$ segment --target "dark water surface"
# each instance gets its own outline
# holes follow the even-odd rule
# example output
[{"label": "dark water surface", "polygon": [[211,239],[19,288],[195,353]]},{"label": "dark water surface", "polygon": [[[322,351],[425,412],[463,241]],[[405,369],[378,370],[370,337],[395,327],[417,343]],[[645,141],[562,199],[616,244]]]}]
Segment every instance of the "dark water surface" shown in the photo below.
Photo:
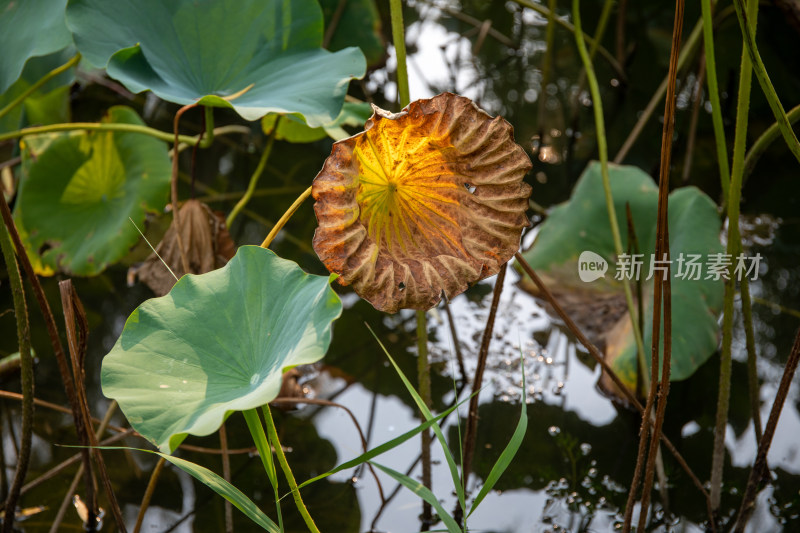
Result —
[{"label": "dark water surface", "polygon": [[[528,433],[511,467],[469,521],[471,531],[509,532],[611,530],[618,524],[634,468],[639,422],[631,412],[619,410],[594,387],[600,373],[586,353],[517,286],[518,274],[510,268],[504,289],[483,391],[471,489],[473,495],[515,429],[523,396],[528,403]],[[551,83],[542,88],[545,19],[512,3],[464,1],[451,7],[492,24],[492,29],[523,45],[515,51],[488,35],[478,47],[476,27],[424,2],[416,2],[407,12],[412,98],[428,97],[445,90],[470,96],[491,113],[504,115],[514,126],[517,140],[533,157],[533,201],[545,207],[565,200],[587,161],[597,156],[589,95],[576,84],[582,74],[571,33],[556,29]],[[766,421],[800,317],[800,220],[797,195],[798,166],[779,139],[759,163],[742,193],[749,256],[759,252],[764,258],[760,279],[752,284],[762,420]],[[409,376],[416,375],[414,312],[385,316],[344,289],[345,312],[335,326],[332,346],[322,364],[306,369],[300,382],[310,396],[332,400],[351,408],[374,447],[419,424],[410,396],[365,327],[368,322]],[[626,39],[633,48],[624,84],[601,58],[595,60],[603,94],[611,155],[619,148],[666,71],[672,20],[670,2],[630,2]],[[421,500],[404,489],[382,510],[379,489],[367,470],[342,472],[302,490],[311,513],[324,533],[377,531],[418,532]],[[347,415],[338,408],[310,406],[278,415],[277,423],[297,480],[306,480],[362,452],[359,437]],[[152,293],[140,286],[126,287],[126,265],[117,265],[96,278],[74,280],[91,320],[90,352],[85,365],[92,413],[101,417],[108,405],[99,388],[100,361],[116,340],[129,313]],[[760,494],[750,531],[800,531],[800,391],[795,377],[768,459],[775,483]],[[671,387],[665,430],[701,480],[709,479],[719,357],[713,356],[694,376]],[[163,473],[142,531],[214,532],[225,530],[222,500],[185,474],[168,467]],[[722,512],[725,521],[737,510],[757,447],[748,405],[744,337],[738,315]],[[331,146],[328,140],[308,145],[279,144],[259,185],[270,192],[252,199],[249,210],[274,222],[317,173]],[[251,138],[225,137],[197,156],[197,196],[214,199],[212,191],[243,191],[265,142],[256,124]],[[786,109],[800,103],[800,76],[796,67],[797,35],[775,7],[763,6],[759,23],[761,52]],[[652,530],[703,531],[706,514],[702,497],[670,456],[664,456],[669,485],[669,514],[657,503]],[[451,302],[468,373],[473,372],[495,280],[491,277]],[[38,407],[30,481],[75,452],[57,443],[74,444],[71,417]],[[133,523],[155,459],[147,453],[106,452],[105,457],[126,517]],[[453,403],[456,368],[446,316],[442,308],[429,314],[435,408],[440,411]],[[729,17],[719,25],[718,64],[730,148],[732,142],[740,43],[735,19]],[[272,248],[312,273],[325,273],[309,246],[316,225],[310,203],[305,203]],[[689,182],[718,200],[720,193],[710,116],[703,99]],[[74,466],[24,496],[23,507],[47,506],[22,524],[27,532],[47,531],[75,472]],[[671,187],[681,186],[698,61],[696,57],[681,75]],[[32,306],[34,346],[40,358],[36,371],[37,398],[67,404],[39,313]],[[271,515],[275,513],[269,486],[258,458],[243,453],[232,457],[233,483]],[[659,157],[661,123],[653,118],[625,161],[655,175]],[[75,95],[75,120],[94,120],[102,110],[125,99],[107,88],[91,86]],[[383,107],[394,107],[393,57],[386,66],[368,75],[359,90]],[[1,406],[4,457],[10,474],[15,456],[9,429],[19,434],[18,403],[4,399]],[[16,340],[9,293],[0,290],[0,356],[15,351]],[[434,443],[434,491],[450,511],[455,505],[452,483],[440,449]],[[238,244],[260,243],[266,232],[263,221],[242,215],[231,230]],[[757,85],[753,83],[750,142],[774,121]],[[134,101],[151,124],[169,130],[173,107],[139,98]],[[417,438],[379,459],[396,470],[406,471],[420,452]],[[227,423],[230,448],[252,446],[242,415],[234,414]],[[282,502],[288,531],[306,531],[289,496]],[[184,451],[181,456],[222,473],[220,456]],[[601,3],[584,1],[585,26],[593,33]],[[70,508],[60,531],[81,531],[78,515]],[[699,18],[699,6],[687,5],[685,36]],[[218,449],[218,437],[189,438],[186,443]],[[54,309],[59,301],[55,278],[44,283]],[[234,511],[237,532],[256,530],[242,515]],[[452,416],[444,429],[452,443],[457,443],[458,429]],[[156,241],[166,222],[153,220],[149,231]],[[521,391],[520,349],[524,353],[527,388]],[[396,487],[387,476],[378,476],[386,496]],[[614,51],[613,18],[604,45]],[[229,212],[233,201],[214,201],[211,206]],[[139,246],[127,262],[139,261],[148,251]],[[18,390],[16,375],[0,385],[7,390]],[[230,113],[218,112],[218,123],[236,120]],[[144,447],[142,440],[128,439],[126,445]],[[565,2],[560,2],[559,14],[569,18]],[[113,520],[106,515],[104,530],[112,530]],[[188,114],[187,129],[200,118]],[[181,167],[190,168],[187,153]],[[126,423],[119,413],[113,423]],[[192,194],[187,185],[180,197]]]}]

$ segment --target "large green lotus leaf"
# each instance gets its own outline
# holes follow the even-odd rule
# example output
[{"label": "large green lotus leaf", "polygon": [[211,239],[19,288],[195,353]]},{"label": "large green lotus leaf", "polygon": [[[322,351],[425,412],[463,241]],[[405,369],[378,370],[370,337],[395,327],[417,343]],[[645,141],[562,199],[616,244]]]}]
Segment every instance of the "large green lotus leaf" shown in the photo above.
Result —
[{"label": "large green lotus leaf", "polygon": [[283,370],[294,366],[315,362],[323,357],[331,341],[331,323],[341,314],[341,302],[330,286],[330,278],[306,274],[294,263],[257,246],[243,246],[225,267],[204,275],[185,275],[166,296],[146,301],[131,314],[117,343],[103,361],[101,381],[104,394],[118,401],[132,427],[165,452],[170,454],[188,434],[207,435],[216,431],[227,415],[234,411],[256,408],[274,399],[279,392]]},{"label": "large green lotus leaf", "polygon": [[0,49],[4,58],[0,62],[0,93],[4,93],[19,77],[27,61],[33,57],[47,55],[62,49],[71,43],[71,36],[65,24],[65,7],[68,0],[0,0]]},{"label": "large green lotus leaf", "polygon": [[[624,297],[622,282],[614,278],[618,270],[602,182],[600,164],[595,162],[589,165],[577,183],[569,201],[554,208],[542,225],[533,246],[523,254],[534,269],[544,278],[571,315],[596,343],[604,347],[607,361],[631,390],[636,390],[637,368],[636,347]],[[717,317],[722,305],[723,281],[708,279],[704,270],[699,280],[680,279],[677,261],[680,255],[701,254],[701,263],[706,263],[708,254],[722,253],[723,249],[719,238],[721,223],[714,203],[695,187],[675,189],[669,196],[669,224],[672,296],[672,345],[671,380],[686,379],[715,352],[718,342]],[[641,274],[644,310],[644,345],[649,366],[652,334],[652,304],[653,280],[646,281],[655,247],[658,189],[651,177],[636,167],[611,165],[610,181],[617,219],[621,227],[623,247],[628,252],[626,203],[630,208],[640,253],[644,254]],[[584,282],[579,278],[578,261],[583,251],[593,252],[608,261],[608,271],[598,279]],[[536,293],[529,279],[525,278],[522,286]],[[608,391],[615,392],[608,382],[600,382]]]},{"label": "large green lotus leaf", "polygon": [[[161,210],[167,200],[171,170],[166,143],[139,133],[98,131],[47,135],[27,138],[23,145],[23,174],[14,216],[27,235],[30,254],[39,254],[43,267],[79,275],[94,275],[123,257],[139,238],[139,233],[131,220],[141,227],[147,212]],[[137,113],[128,107],[111,107],[105,122],[144,125]]]},{"label": "large green lotus leaf", "polygon": [[323,34],[321,9],[315,0],[114,0],[69,0],[67,21],[79,49],[87,60],[99,66],[106,66],[108,73],[134,92],[150,90],[163,99],[183,105],[195,103],[233,108],[246,120],[255,120],[270,112],[302,114],[310,126],[318,126],[335,119],[340,110],[349,80],[363,76],[366,68],[363,54],[355,47],[332,53],[320,48]]}]

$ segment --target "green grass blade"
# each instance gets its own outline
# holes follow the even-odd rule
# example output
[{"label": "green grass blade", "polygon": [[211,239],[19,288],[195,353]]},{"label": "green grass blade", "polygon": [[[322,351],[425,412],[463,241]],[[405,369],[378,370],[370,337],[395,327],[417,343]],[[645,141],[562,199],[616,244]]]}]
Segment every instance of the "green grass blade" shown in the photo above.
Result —
[{"label": "green grass blade", "polygon": [[[466,507],[464,490],[456,464],[443,433],[437,422],[431,426],[439,441],[444,455],[448,465],[462,510],[466,513]],[[405,386],[427,421],[433,419],[433,415],[427,407],[424,402],[380,340],[367,323],[367,327],[380,346],[400,377]]]},{"label": "green grass blade", "polygon": [[435,494],[425,487],[418,481],[392,469],[374,462],[369,462],[374,466],[382,471],[413,492],[434,508],[445,525],[449,533],[462,533],[461,529],[455,520],[442,506]]},{"label": "green grass blade", "polygon": [[327,472],[310,479],[299,485],[298,488],[302,488],[314,482],[339,472],[346,469],[356,467],[402,444],[435,424],[440,420],[469,400],[469,398],[465,398],[463,401],[451,407],[434,418],[399,436],[378,446],[355,458],[342,464]]},{"label": "green grass blade", "polygon": [[277,476],[274,462],[272,459],[272,452],[262,425],[257,412],[254,408],[242,411],[246,421],[255,445],[258,451],[266,473],[273,487],[277,487]]},{"label": "green grass blade", "polygon": [[155,454],[163,458],[201,482],[221,496],[230,502],[254,522],[270,533],[282,533],[277,525],[256,506],[256,504],[234,486],[210,470],[194,463],[174,456],[151,450],[127,447],[98,446],[97,449],[108,450],[121,450],[125,449]]},{"label": "green grass blade", "polygon": [[271,533],[281,533],[277,525],[268,517],[245,495],[235,487],[213,472],[201,466],[186,460],[158,452],[153,452],[162,457],[201,482],[229,501],[255,523]]},{"label": "green grass blade", "polygon": [[283,532],[283,525],[280,502],[280,498],[278,480],[271,447],[266,436],[264,429],[256,409],[249,409],[242,412],[244,416],[268,478],[274,490],[279,529]]},{"label": "green grass blade", "polygon": [[476,496],[469,512],[468,517],[475,511],[480,503],[493,488],[496,483],[508,467],[512,461],[520,447],[526,433],[528,419],[527,414],[526,387],[524,361],[524,355],[520,353],[521,364],[522,368],[522,391],[521,412],[518,424],[509,442],[492,468],[477,496]]}]

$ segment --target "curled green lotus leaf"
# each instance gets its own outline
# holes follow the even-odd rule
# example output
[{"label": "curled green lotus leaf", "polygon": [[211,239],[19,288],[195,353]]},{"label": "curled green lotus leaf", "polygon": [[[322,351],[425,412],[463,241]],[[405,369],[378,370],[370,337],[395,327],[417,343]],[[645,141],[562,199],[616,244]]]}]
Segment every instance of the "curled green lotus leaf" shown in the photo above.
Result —
[{"label": "curled green lotus leaf", "polygon": [[302,114],[310,126],[316,127],[334,120],[339,113],[350,79],[364,76],[366,65],[362,51],[352,47],[332,53],[322,49],[323,29],[322,12],[316,0],[116,0],[70,0],[67,10],[67,23],[74,35],[76,45],[86,59],[96,65],[106,67],[107,73],[135,93],[150,90],[162,99],[183,105],[192,104],[231,108],[247,120],[255,120],[271,112]]},{"label": "curled green lotus leaf", "polygon": [[65,24],[65,9],[67,0],[0,0],[0,49],[4,58],[0,62],[0,94],[4,93],[20,76],[29,58],[48,55],[67,47],[72,41],[71,36]]},{"label": "curled green lotus leaf", "polygon": [[330,343],[332,322],[341,314],[342,305],[326,277],[306,274],[296,264],[260,247],[243,245],[226,267],[204,274],[183,276],[166,296],[147,300],[131,314],[118,341],[102,363],[101,381],[104,395],[117,400],[132,427],[165,453],[171,453],[188,434],[207,435],[216,431],[230,412],[255,408],[274,400],[280,389],[283,371],[296,365],[316,362],[323,357]]}]

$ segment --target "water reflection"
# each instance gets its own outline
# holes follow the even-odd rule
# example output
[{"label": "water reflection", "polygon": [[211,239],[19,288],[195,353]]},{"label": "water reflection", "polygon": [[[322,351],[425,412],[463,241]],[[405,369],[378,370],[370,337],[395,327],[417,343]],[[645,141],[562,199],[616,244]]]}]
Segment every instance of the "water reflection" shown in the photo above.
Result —
[{"label": "water reflection", "polygon": [[[475,470],[480,484],[513,431],[522,397],[529,403],[530,428],[515,462],[471,520],[472,528],[488,531],[608,530],[616,525],[632,474],[639,422],[630,413],[617,411],[595,388],[598,372],[582,351],[527,294],[518,291],[511,271],[506,281],[482,399]],[[503,114],[515,127],[516,139],[529,150],[535,165],[530,177],[536,204],[549,205],[565,200],[586,161],[597,155],[591,111],[585,90],[580,90],[580,68],[570,33],[557,28],[550,83],[543,80],[545,18],[510,2],[461,1],[409,2],[408,23],[412,98],[422,98],[447,90],[471,96],[492,114]],[[800,233],[794,162],[778,143],[763,156],[744,190],[748,254],[762,253],[767,268],[752,286],[762,420],[766,419],[800,315]],[[351,408],[368,432],[371,447],[386,441],[419,424],[413,402],[362,323],[368,322],[408,376],[415,375],[414,313],[385,316],[343,289],[347,309],[336,325],[331,350],[309,385],[316,397],[333,399]],[[597,60],[612,151],[620,146],[666,71],[660,47],[672,20],[652,19],[653,8],[644,5],[630,13],[628,41],[637,44],[627,63],[628,85],[604,61]],[[281,416],[278,422],[297,479],[307,479],[361,453],[360,440],[344,414],[335,409],[304,408]],[[796,530],[800,511],[800,392],[795,379],[769,457],[774,486],[761,493],[753,520],[753,531]],[[75,281],[90,317],[91,337],[86,369],[92,412],[103,413],[109,404],[99,390],[100,359],[114,343],[129,312],[150,295],[146,289],[124,287],[125,265],[96,278]],[[691,379],[672,386],[665,429],[700,478],[708,480],[719,363],[713,357]],[[267,222],[275,220],[318,171],[331,143],[322,141],[307,146],[280,145],[281,158],[271,159],[263,182],[275,191],[252,199],[250,210],[232,229],[238,244],[261,242]],[[365,472],[347,471],[303,490],[312,513],[323,531],[368,531],[380,506],[377,486]],[[208,490],[170,469],[163,478],[147,523],[179,531],[220,531],[223,503]],[[754,429],[748,407],[744,339],[737,329],[723,509],[726,518],[737,508],[755,451]],[[264,143],[257,134],[239,143],[223,140],[197,155],[198,194],[243,191]],[[494,281],[490,278],[451,302],[468,376],[473,372]],[[429,318],[434,364],[433,389],[435,411],[453,403],[461,377],[453,360],[453,340],[444,319]],[[686,475],[667,457],[672,514],[655,515],[661,525],[699,532],[706,509]],[[74,443],[69,417],[39,409],[31,479],[73,453],[52,443]],[[153,461],[121,452],[108,463],[128,518],[137,510]],[[310,204],[305,204],[273,247],[311,272],[325,273],[308,246],[316,224]],[[42,323],[36,318],[31,336],[41,361],[37,369],[37,393],[40,398],[63,404],[63,395]],[[271,516],[274,512],[266,480],[256,457],[234,456],[234,483]],[[412,531],[418,528],[419,498],[403,490],[383,513],[376,527],[382,531]],[[62,475],[28,494],[25,501],[48,506],[49,510],[25,522],[26,531],[46,531],[70,480]],[[386,108],[395,108],[394,62],[390,59],[386,67],[370,73],[363,96]],[[720,197],[714,149],[695,151],[691,181],[715,198]],[[652,119],[627,160],[649,171],[657,165],[661,125]],[[90,87],[75,102],[75,120],[95,120],[98,102],[118,101],[121,97]],[[15,344],[9,292],[0,290],[0,349],[5,356]],[[435,449],[434,491],[453,509],[452,483],[440,450]],[[416,439],[379,460],[404,472],[419,455]],[[792,64],[794,48],[765,45],[761,50],[768,64]],[[773,120],[764,100],[754,99],[751,116],[755,131],[762,131]],[[251,446],[244,423],[234,417],[228,422],[232,448]],[[720,54],[717,67],[722,74],[738,71],[739,44]],[[169,130],[172,108],[155,102],[149,115],[156,127]],[[782,22],[767,8],[762,26],[771,28],[765,39],[780,41]],[[687,120],[695,75],[689,73],[681,96],[686,104],[678,113],[679,124]],[[289,531],[304,530],[289,497],[282,502]],[[186,457],[221,472],[219,457],[188,453]],[[17,417],[17,404],[3,402],[4,433]],[[780,94],[797,99],[791,79],[775,79]],[[710,121],[701,115],[697,139],[712,139]],[[719,28],[722,42],[735,42],[735,23]],[[685,151],[685,130],[679,126],[675,149],[679,161]],[[455,452],[458,434],[453,416],[445,428]],[[596,20],[600,3],[584,3],[586,20]],[[59,302],[55,279],[44,284],[51,302]],[[253,526],[235,513],[237,530],[246,531]],[[13,464],[12,446],[5,445],[6,466]],[[215,448],[216,436],[193,441]],[[732,120],[729,99],[723,98],[726,121]],[[215,201],[215,207],[230,209],[233,200]],[[384,475],[380,480],[387,494],[394,486]],[[152,219],[148,230],[157,236],[159,219]],[[562,2],[557,13],[568,18],[568,6]],[[221,110],[219,123],[232,119]],[[520,389],[524,371],[528,388]]]}]

